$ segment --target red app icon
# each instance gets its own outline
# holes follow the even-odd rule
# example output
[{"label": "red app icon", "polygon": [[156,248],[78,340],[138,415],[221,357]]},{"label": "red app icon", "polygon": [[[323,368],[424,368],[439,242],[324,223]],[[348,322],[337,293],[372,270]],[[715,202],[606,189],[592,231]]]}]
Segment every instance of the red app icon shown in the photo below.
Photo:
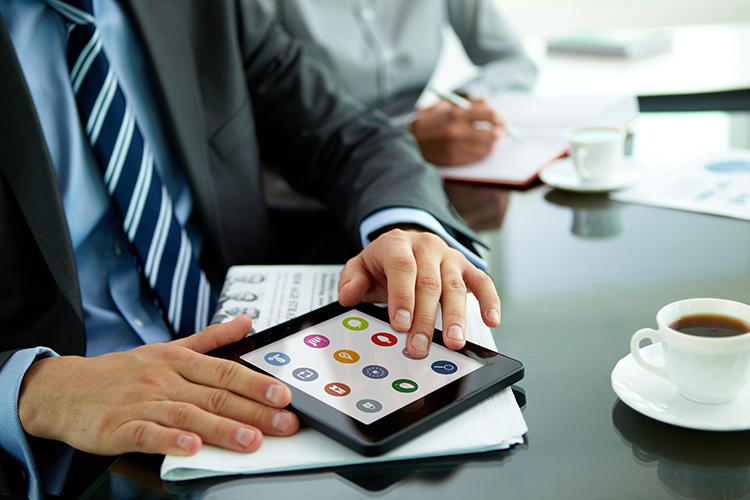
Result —
[{"label": "red app icon", "polygon": [[330,395],[337,397],[342,397],[348,395],[351,391],[350,387],[342,383],[334,382],[335,383],[330,383],[324,387],[325,392]]},{"label": "red app icon", "polygon": [[397,344],[398,340],[396,336],[390,333],[383,332],[372,335],[371,340],[376,344],[380,346],[387,347],[393,346]]}]

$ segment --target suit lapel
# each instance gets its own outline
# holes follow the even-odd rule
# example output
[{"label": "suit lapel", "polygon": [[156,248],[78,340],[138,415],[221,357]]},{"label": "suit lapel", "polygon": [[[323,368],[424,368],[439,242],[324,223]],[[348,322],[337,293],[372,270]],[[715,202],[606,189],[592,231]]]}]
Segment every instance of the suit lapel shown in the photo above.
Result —
[{"label": "suit lapel", "polygon": [[73,307],[81,322],[83,315],[75,261],[62,202],[53,168],[31,96],[5,24],[0,18],[0,105],[0,134],[3,138],[0,142],[0,172],[5,178],[14,193],[44,258],[64,296]]}]

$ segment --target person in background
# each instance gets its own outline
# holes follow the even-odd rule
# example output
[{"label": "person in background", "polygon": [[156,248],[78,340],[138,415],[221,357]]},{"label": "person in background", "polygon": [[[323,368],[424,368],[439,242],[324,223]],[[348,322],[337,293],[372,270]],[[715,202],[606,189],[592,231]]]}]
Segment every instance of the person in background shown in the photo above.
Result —
[{"label": "person in background", "polygon": [[[487,156],[503,131],[503,119],[484,98],[502,90],[530,90],[535,80],[536,69],[492,0],[262,0],[273,10],[289,33],[304,42],[313,58],[332,73],[339,84],[367,105],[382,110],[397,122],[403,122],[405,114],[411,110],[433,74],[441,51],[444,27],[452,28],[472,62],[481,68],[480,75],[455,90],[473,100],[470,109],[459,108],[444,101],[410,115],[407,123],[426,160],[437,166],[456,166],[475,162]],[[484,122],[481,127],[474,126],[478,122]]]},{"label": "person in background", "polygon": [[435,170],[424,162],[409,136],[334,87],[331,77],[309,62],[300,43],[278,28],[269,13],[252,0],[187,0],[176,2],[145,0],[1,0],[0,5],[0,421],[0,490],[34,499],[62,493],[74,449],[107,456],[130,452],[192,455],[205,443],[244,453],[260,449],[264,435],[289,436],[299,428],[296,416],[285,409],[292,394],[282,383],[205,353],[245,337],[252,330],[249,316],[208,327],[212,302],[229,265],[266,263],[282,250],[274,233],[294,231],[274,224],[262,196],[261,164],[271,161],[298,190],[315,197],[328,208],[354,251],[339,277],[339,301],[346,306],[362,301],[388,302],[391,325],[408,335],[409,353],[418,358],[427,354],[439,303],[442,307],[446,346],[459,349],[464,344],[466,292],[473,292],[479,300],[484,322],[491,327],[499,325],[500,300],[474,246],[478,239],[452,211]]}]

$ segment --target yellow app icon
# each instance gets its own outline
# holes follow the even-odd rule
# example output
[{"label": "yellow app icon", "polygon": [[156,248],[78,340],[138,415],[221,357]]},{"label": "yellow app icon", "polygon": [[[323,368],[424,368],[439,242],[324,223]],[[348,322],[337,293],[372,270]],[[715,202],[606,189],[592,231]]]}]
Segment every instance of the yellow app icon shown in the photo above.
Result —
[{"label": "yellow app icon", "polygon": [[335,352],[333,356],[337,361],[348,364],[356,363],[361,358],[355,351],[349,350],[340,350]]}]

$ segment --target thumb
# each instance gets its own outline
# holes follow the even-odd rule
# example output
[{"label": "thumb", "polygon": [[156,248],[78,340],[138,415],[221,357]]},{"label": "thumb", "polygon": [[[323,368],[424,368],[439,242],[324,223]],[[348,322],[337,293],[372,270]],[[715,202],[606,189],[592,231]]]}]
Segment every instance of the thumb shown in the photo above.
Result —
[{"label": "thumb", "polygon": [[174,343],[192,350],[199,353],[206,353],[218,348],[241,340],[251,332],[252,326],[252,321],[248,315],[242,315],[229,322],[208,326],[207,328],[188,337],[174,341]]},{"label": "thumb", "polygon": [[345,306],[352,306],[362,302],[371,286],[371,278],[362,262],[360,257],[349,260],[340,273],[338,286],[339,302]]}]

